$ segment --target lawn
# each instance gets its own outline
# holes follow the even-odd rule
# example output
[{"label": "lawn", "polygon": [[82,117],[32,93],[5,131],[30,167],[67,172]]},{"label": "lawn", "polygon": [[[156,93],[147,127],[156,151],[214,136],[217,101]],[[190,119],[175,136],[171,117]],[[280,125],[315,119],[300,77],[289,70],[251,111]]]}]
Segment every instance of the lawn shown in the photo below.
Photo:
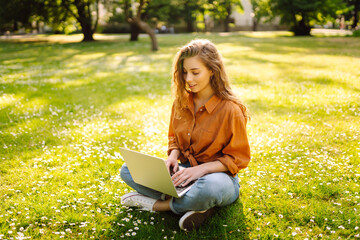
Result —
[{"label": "lawn", "polygon": [[[159,36],[160,51],[151,53],[149,38],[143,35],[138,42],[129,42],[127,35],[95,35],[99,42],[79,43],[81,36],[40,36],[22,39],[0,40],[0,239],[22,239],[26,238],[49,239],[68,238],[83,239],[117,239],[121,238],[154,239],[347,239],[360,238],[360,38],[330,36],[292,37],[286,32],[274,33],[186,34]],[[171,213],[150,213],[120,206],[120,197],[131,190],[119,177],[119,169],[123,163],[118,148],[125,147],[166,158],[167,132],[172,100],[170,89],[172,60],[178,48],[193,38],[208,38],[215,42],[222,54],[234,90],[248,107],[252,118],[248,125],[252,156],[250,166],[239,173],[241,188],[240,198],[233,204],[220,210],[200,229],[189,233],[181,231],[178,226],[179,217]]]}]

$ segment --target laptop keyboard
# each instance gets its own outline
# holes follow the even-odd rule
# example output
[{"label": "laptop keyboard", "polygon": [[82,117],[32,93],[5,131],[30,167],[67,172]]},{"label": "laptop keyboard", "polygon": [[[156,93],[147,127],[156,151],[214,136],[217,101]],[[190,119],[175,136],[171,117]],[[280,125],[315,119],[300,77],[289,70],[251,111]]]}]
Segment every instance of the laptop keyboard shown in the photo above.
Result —
[{"label": "laptop keyboard", "polygon": [[190,186],[191,184],[188,185],[184,187],[180,186],[175,187],[177,193],[180,193]]}]

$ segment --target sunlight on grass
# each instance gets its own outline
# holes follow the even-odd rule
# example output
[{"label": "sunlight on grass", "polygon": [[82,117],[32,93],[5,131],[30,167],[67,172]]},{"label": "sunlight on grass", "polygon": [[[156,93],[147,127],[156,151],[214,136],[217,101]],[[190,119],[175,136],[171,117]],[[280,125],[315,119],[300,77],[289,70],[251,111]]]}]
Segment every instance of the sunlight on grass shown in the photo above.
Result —
[{"label": "sunlight on grass", "polygon": [[[149,37],[141,35],[139,42],[128,42],[128,35],[95,35],[96,43],[80,43],[82,35],[46,35],[0,42],[0,239],[23,239],[27,237],[42,239],[113,239],[133,237],[139,239],[318,239],[359,238],[360,174],[360,71],[360,47],[358,39],[349,37],[290,37],[290,32],[239,32],[233,33],[158,35],[160,50],[156,53],[149,51]],[[248,123],[248,132],[252,153],[252,160],[248,168],[240,171],[241,197],[234,204],[220,210],[198,231],[184,233],[178,229],[178,216],[168,213],[147,213],[120,206],[120,196],[132,190],[119,178],[119,170],[123,162],[118,147],[126,147],[166,159],[168,127],[172,102],[170,90],[172,60],[178,48],[193,38],[208,38],[215,42],[222,54],[233,89],[250,111],[251,119]]]},{"label": "sunlight on grass", "polygon": [[[21,64],[20,63],[27,63],[27,62],[32,62],[32,61],[35,61],[36,59],[35,57],[30,57],[30,58],[22,58],[22,59],[17,58],[17,59],[7,60],[6,61],[3,61],[3,63],[4,65],[12,65],[12,66],[7,66],[8,69],[10,67],[10,68],[13,68],[13,66],[21,66]],[[12,65],[13,63],[14,65]]]},{"label": "sunlight on grass", "polygon": [[[59,85],[58,87],[61,88],[65,88],[79,86],[86,85],[92,82],[91,79],[80,79],[76,80],[71,80],[67,81],[64,83]],[[100,75],[98,76],[100,77],[105,77],[106,74],[102,74]]]},{"label": "sunlight on grass", "polygon": [[81,54],[81,55],[79,54],[74,56],[73,59],[73,60],[77,62],[80,61],[80,62],[90,60],[96,60],[96,59],[104,57],[107,54],[103,53],[95,53],[91,54]]},{"label": "sunlight on grass", "polygon": [[48,100],[42,97],[38,97],[30,100],[14,109],[19,111],[20,113],[29,115],[33,114],[37,112],[40,112],[46,109],[47,109],[48,101]]},{"label": "sunlight on grass", "polygon": [[255,38],[272,38],[286,36],[292,36],[292,33],[285,31],[278,31],[274,32],[268,31],[261,32],[261,31],[258,32],[242,31],[240,32],[232,32],[228,33],[224,32],[223,33],[219,33],[219,36],[228,37],[228,36],[232,36],[238,34],[248,37]]},{"label": "sunlight on grass", "polygon": [[2,94],[0,97],[0,109],[2,109],[12,105],[19,101],[23,98],[25,94]]},{"label": "sunlight on grass", "polygon": [[[3,133],[11,135],[16,138],[24,138],[28,131],[33,131],[38,128],[42,124],[41,120],[37,119],[26,119],[24,122],[18,123],[15,125],[17,126],[9,127]],[[20,142],[25,139],[18,139]],[[29,145],[33,144],[35,143],[29,143]]]}]

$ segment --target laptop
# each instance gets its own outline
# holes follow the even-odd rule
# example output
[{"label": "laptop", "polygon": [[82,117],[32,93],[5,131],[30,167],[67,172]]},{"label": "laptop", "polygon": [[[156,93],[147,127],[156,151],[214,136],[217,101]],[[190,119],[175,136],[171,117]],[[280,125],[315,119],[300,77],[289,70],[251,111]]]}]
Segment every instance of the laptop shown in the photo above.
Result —
[{"label": "laptop", "polygon": [[[179,198],[185,194],[193,185],[195,182],[190,183],[184,187],[179,186],[175,187],[171,178],[171,176],[166,166],[165,160],[157,157],[152,156],[124,148],[120,148],[121,155],[126,163],[129,170],[133,179],[136,183],[155,190],[174,197]],[[180,171],[183,167],[179,166]]]}]

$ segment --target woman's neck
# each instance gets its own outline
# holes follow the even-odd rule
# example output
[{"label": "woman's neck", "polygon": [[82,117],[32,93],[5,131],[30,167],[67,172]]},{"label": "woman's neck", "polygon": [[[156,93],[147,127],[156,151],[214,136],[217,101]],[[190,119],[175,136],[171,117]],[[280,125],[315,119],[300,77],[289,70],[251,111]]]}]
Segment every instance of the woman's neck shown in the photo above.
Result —
[{"label": "woman's neck", "polygon": [[214,94],[214,92],[211,87],[210,89],[206,91],[202,91],[194,94],[194,100],[196,104],[196,105],[200,106],[204,105],[207,101],[211,99],[211,98]]}]

